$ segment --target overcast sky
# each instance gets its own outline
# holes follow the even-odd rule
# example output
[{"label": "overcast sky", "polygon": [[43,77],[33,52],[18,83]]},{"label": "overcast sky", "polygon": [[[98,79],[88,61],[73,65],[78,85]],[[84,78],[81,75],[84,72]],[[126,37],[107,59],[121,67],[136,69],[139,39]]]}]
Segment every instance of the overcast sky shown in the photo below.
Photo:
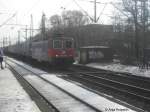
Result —
[{"label": "overcast sky", "polygon": [[[9,17],[10,19],[15,12],[16,14],[16,16],[10,20],[7,24],[15,24],[15,23],[19,24],[30,25],[30,16],[32,13],[33,17],[33,23],[35,28],[38,28],[41,18],[42,12],[44,12],[45,13],[47,18],[55,14],[61,14],[61,13],[64,9],[60,7],[64,7],[66,11],[67,10],[80,10],[84,9],[91,17],[93,17],[94,11],[94,3],[88,1],[94,1],[92,0],[0,0],[0,25],[4,23]],[[16,37],[17,33],[17,30],[21,29],[19,28],[21,27],[14,27],[6,25],[5,25],[1,27],[0,28],[0,38],[4,37],[5,36],[11,36],[11,38],[14,38],[14,34]],[[112,5],[108,4],[105,8],[104,13],[104,15],[102,15],[100,20],[99,23],[103,22],[105,25],[105,23],[109,23],[110,19],[110,18],[105,15],[106,14],[110,15],[111,16],[113,10],[114,10]],[[97,15],[98,17],[104,7],[104,4],[97,4]],[[111,2],[112,0],[98,0],[96,1],[103,2]],[[114,3],[114,0],[113,1]]]}]

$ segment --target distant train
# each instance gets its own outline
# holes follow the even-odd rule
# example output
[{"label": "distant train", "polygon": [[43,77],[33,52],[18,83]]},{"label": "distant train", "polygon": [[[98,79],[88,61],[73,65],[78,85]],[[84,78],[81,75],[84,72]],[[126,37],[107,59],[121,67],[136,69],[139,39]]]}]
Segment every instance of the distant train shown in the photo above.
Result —
[{"label": "distant train", "polygon": [[51,64],[61,64],[59,63],[66,64],[72,64],[74,61],[74,56],[75,52],[74,47],[74,42],[73,38],[67,37],[55,37],[47,40],[35,41],[31,41],[33,42],[28,41],[24,42],[9,46],[5,50],[6,52],[17,55],[34,59],[41,62],[49,62]]}]

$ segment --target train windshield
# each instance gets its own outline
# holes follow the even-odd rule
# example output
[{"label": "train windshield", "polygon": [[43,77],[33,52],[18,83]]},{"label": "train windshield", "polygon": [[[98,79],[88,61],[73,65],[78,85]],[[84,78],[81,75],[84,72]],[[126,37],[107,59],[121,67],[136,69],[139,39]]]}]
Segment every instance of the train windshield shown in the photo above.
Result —
[{"label": "train windshield", "polygon": [[60,49],[63,47],[62,42],[62,40],[54,40],[53,43],[53,48]]},{"label": "train windshield", "polygon": [[70,40],[66,40],[64,44],[64,47],[67,48],[73,48],[73,42]]}]

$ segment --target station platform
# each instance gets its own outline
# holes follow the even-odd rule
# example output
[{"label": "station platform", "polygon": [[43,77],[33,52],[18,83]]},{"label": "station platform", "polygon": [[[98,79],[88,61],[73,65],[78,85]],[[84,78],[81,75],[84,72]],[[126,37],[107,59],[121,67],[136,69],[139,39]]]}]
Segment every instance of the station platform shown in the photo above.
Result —
[{"label": "station platform", "polygon": [[34,101],[32,101],[28,95],[19,83],[13,74],[9,69],[10,68],[0,69],[0,112],[41,112],[37,106]]}]

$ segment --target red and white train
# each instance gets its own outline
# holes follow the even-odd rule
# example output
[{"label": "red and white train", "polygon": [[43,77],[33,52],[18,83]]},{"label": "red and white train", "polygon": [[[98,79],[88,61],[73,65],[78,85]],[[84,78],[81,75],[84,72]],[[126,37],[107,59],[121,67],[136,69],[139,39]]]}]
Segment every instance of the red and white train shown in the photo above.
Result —
[{"label": "red and white train", "polygon": [[72,64],[74,61],[75,50],[74,49],[74,42],[73,38],[67,37],[56,37],[54,38],[49,38],[48,40],[34,41],[31,42],[29,41],[24,42],[13,45],[7,47],[7,52],[13,54],[17,55],[34,59],[41,62],[49,62],[51,64],[63,63],[64,64]]}]

